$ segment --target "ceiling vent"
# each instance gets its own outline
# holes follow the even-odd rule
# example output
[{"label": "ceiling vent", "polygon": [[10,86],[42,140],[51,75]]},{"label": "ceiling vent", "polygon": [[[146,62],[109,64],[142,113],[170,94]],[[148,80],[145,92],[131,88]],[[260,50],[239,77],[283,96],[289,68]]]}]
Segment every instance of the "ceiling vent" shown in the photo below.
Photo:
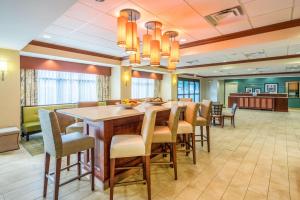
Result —
[{"label": "ceiling vent", "polygon": [[195,64],[199,63],[199,60],[197,59],[195,60],[187,61],[186,63],[191,65],[195,65]]},{"label": "ceiling vent", "polygon": [[253,59],[266,57],[265,52],[266,51],[262,50],[261,51],[246,53],[244,53],[245,57],[247,57],[249,59]]},{"label": "ceiling vent", "polygon": [[220,11],[209,15],[205,16],[205,18],[208,22],[214,26],[220,25],[221,24],[225,24],[236,21],[242,16],[243,16],[243,12],[241,6],[238,6],[231,8]]}]

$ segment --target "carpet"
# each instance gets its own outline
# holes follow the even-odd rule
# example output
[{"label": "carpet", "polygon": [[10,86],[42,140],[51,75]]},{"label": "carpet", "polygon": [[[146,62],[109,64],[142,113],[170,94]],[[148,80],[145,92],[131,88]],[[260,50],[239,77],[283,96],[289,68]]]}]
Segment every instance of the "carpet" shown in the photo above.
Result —
[{"label": "carpet", "polygon": [[37,133],[30,136],[30,140],[28,141],[24,138],[21,139],[21,145],[33,156],[40,155],[38,154],[43,154],[44,150],[43,140],[42,133]]}]

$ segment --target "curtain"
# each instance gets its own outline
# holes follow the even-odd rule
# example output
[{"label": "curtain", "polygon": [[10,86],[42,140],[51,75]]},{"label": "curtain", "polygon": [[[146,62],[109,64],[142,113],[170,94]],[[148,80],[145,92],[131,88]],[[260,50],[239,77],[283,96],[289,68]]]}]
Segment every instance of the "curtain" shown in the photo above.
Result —
[{"label": "curtain", "polygon": [[154,97],[161,97],[161,81],[159,80],[155,80],[154,83],[155,84],[154,89]]},{"label": "curtain", "polygon": [[98,75],[96,76],[97,88],[97,97],[99,101],[104,101],[109,100],[111,95],[110,92],[110,78],[111,77],[102,75]]},{"label": "curtain", "polygon": [[155,83],[154,79],[140,78],[132,78],[132,98],[143,98],[154,97],[155,95]]},{"label": "curtain", "polygon": [[21,69],[20,79],[21,85],[20,84],[21,90],[21,106],[32,106],[37,105],[38,101],[37,96],[37,74],[36,70],[32,69]]}]

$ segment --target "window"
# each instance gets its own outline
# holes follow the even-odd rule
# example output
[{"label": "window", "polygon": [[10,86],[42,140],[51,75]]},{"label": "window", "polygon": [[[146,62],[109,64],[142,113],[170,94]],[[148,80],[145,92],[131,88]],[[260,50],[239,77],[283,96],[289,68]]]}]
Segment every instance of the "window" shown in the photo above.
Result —
[{"label": "window", "polygon": [[154,97],[155,87],[155,81],[154,79],[140,78],[132,78],[132,98],[141,98]]},{"label": "window", "polygon": [[198,80],[190,79],[185,79],[179,78],[178,81],[178,99],[181,98],[193,98],[191,99],[195,102],[199,102],[200,100],[200,83]]},{"label": "window", "polygon": [[41,70],[37,70],[37,91],[38,105],[56,104],[69,103],[76,103],[80,101],[97,101],[97,90],[96,92],[97,84],[97,75],[92,74],[88,74],[67,72],[51,71]]}]

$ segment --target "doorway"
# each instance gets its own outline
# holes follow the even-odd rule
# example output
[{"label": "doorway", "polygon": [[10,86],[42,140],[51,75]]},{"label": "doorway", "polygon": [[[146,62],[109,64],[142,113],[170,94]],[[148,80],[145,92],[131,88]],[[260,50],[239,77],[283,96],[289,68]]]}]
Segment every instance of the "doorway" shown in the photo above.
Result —
[{"label": "doorway", "polygon": [[228,106],[228,96],[232,93],[237,93],[238,91],[238,83],[234,82],[229,82],[231,83],[225,83],[225,104],[227,108]]}]

